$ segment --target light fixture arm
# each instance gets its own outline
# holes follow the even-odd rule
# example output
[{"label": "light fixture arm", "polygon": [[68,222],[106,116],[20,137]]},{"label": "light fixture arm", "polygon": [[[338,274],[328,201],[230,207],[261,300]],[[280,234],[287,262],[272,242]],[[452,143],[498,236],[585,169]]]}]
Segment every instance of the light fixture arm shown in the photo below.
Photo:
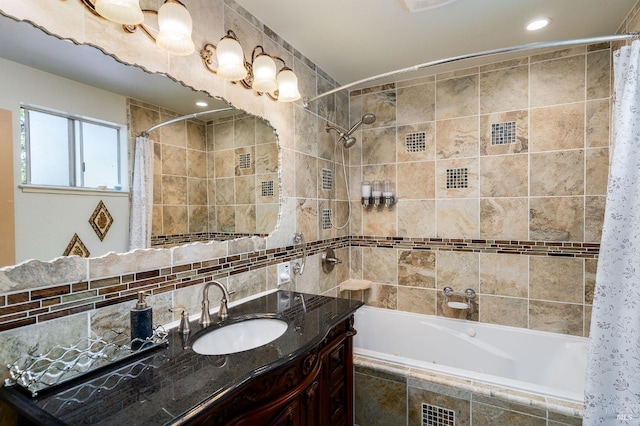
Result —
[{"label": "light fixture arm", "polygon": [[[156,37],[153,33],[151,29],[143,23],[136,25],[122,25],[123,30],[129,33],[135,33],[139,26],[143,31],[152,41],[156,42]],[[80,0],[89,10],[92,14],[102,19],[106,19],[97,12],[95,6],[95,0]],[[142,9],[143,14],[152,14],[157,16],[158,12],[154,10]],[[179,3],[184,6],[180,1],[176,0],[167,0]]]}]

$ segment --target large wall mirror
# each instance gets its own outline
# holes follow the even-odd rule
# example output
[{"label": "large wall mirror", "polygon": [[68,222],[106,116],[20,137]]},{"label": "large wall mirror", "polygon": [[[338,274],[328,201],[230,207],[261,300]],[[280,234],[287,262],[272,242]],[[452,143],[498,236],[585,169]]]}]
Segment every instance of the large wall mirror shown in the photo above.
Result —
[{"label": "large wall mirror", "polygon": [[[0,229],[5,246],[12,246],[14,253],[0,255],[0,267],[33,259],[46,261],[65,254],[74,254],[93,257],[107,253],[128,251],[129,195],[135,137],[152,126],[180,116],[198,113],[195,117],[160,127],[149,134],[154,143],[152,246],[168,247],[189,242],[257,235],[266,236],[275,230],[279,208],[278,140],[274,130],[265,120],[238,110],[207,114],[201,112],[229,107],[221,100],[191,89],[163,75],[149,73],[137,67],[123,64],[93,47],[76,45],[49,35],[30,24],[0,15],[0,128],[11,129],[0,134],[1,168],[13,170],[13,184],[0,186],[0,219],[15,223]],[[52,188],[47,185],[24,185],[25,128],[29,123],[23,108],[108,125],[121,130],[120,181],[78,188]],[[207,102],[207,106],[196,106],[196,101]]]}]

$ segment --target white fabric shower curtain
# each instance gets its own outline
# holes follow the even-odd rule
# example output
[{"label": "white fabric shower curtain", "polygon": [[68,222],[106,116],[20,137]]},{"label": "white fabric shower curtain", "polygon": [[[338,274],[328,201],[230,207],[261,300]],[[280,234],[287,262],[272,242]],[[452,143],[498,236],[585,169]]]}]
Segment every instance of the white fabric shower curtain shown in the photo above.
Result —
[{"label": "white fabric shower curtain", "polygon": [[584,425],[640,425],[640,70],[640,41],[636,40],[630,46],[626,46],[614,53],[614,96],[612,122],[613,134],[605,215],[597,273],[592,316],[585,393]]},{"label": "white fabric shower curtain", "polygon": [[129,244],[129,249],[146,248],[150,246],[152,216],[153,192],[153,141],[145,137],[140,136],[136,138],[133,171],[131,194],[131,200]]}]

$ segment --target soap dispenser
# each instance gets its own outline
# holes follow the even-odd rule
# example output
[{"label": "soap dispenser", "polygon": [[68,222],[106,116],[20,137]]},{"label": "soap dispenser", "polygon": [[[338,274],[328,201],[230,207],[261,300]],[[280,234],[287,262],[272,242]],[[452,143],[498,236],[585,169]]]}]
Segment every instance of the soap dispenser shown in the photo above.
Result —
[{"label": "soap dispenser", "polygon": [[153,335],[152,320],[152,308],[147,305],[146,298],[150,294],[142,291],[138,293],[138,299],[135,308],[131,309],[130,313],[131,337],[131,350],[139,350],[145,342],[145,340]]}]

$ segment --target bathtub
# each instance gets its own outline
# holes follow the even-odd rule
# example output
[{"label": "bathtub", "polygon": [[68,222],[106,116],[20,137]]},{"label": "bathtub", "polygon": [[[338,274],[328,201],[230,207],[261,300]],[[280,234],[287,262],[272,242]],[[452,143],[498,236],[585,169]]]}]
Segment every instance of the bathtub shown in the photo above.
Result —
[{"label": "bathtub", "polygon": [[586,366],[588,339],[560,334],[396,311],[365,306],[356,311],[355,318],[354,359],[357,365],[363,363],[370,367],[378,361],[377,365],[392,366],[395,372],[403,370],[413,374],[420,371],[430,377],[439,378],[443,384],[452,382],[466,386],[473,391],[492,395],[501,394],[531,406],[542,400],[542,405],[554,405],[554,411],[572,415],[581,414]]}]

